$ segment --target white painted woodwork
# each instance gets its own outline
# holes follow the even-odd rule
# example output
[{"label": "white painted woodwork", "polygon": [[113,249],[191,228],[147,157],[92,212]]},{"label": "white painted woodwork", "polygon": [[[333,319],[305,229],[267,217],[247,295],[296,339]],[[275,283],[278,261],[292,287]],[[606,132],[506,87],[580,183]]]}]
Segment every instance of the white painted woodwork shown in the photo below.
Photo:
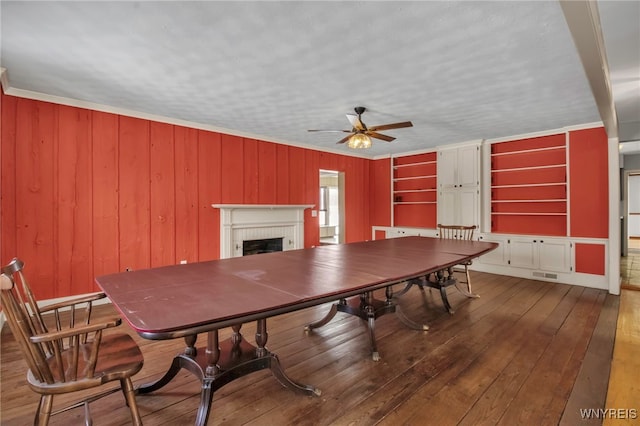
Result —
[{"label": "white painted woodwork", "polygon": [[243,241],[273,238],[283,238],[283,251],[304,248],[304,210],[314,205],[247,205],[213,204],[212,207],[220,209],[220,258],[238,257],[243,255]]}]

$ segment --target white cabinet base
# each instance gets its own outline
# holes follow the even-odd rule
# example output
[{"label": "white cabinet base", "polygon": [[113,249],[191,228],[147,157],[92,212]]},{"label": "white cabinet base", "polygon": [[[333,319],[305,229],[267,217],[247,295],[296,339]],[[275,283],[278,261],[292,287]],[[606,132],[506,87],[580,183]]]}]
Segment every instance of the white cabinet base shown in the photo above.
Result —
[{"label": "white cabinet base", "polygon": [[[575,262],[574,257],[575,243],[589,243],[605,245],[605,258],[608,251],[608,240],[577,238],[519,236],[500,234],[482,234],[478,236],[479,241],[494,242],[500,244],[496,249],[474,260],[469,270],[550,282],[569,284],[605,290],[609,289],[609,270],[606,266],[605,275],[597,275],[575,272]],[[386,238],[393,238],[407,236],[420,236],[437,237],[437,229],[398,227],[372,226],[372,239],[376,238],[376,232],[384,232]]]},{"label": "white cabinet base", "polygon": [[483,272],[500,275],[504,275],[530,279],[575,285],[606,290],[610,289],[607,276],[594,275],[574,272],[565,273],[544,271],[513,267],[506,265],[495,265],[475,260],[469,270]]},{"label": "white cabinet base", "polygon": [[608,240],[597,240],[580,238],[544,237],[523,236],[499,234],[480,234],[480,240],[499,243],[499,248],[475,260],[470,269],[485,272],[531,279],[577,285],[601,289],[609,289],[608,267],[604,275],[587,274],[575,272],[575,243],[587,243],[604,244],[608,251]]}]

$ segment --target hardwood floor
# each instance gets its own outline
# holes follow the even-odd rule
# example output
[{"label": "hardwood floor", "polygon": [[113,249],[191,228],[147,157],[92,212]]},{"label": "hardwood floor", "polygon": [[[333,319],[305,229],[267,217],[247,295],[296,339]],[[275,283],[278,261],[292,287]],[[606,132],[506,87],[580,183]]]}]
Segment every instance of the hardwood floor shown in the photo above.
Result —
[{"label": "hardwood floor", "polygon": [[[229,383],[215,394],[210,424],[239,425],[397,425],[556,424],[579,415],[579,408],[604,408],[609,361],[615,328],[616,298],[601,290],[482,273],[471,272],[475,290],[482,296],[478,299],[467,299],[452,288],[448,291],[456,313],[452,316],[445,312],[437,292],[413,289],[399,300],[404,312],[412,319],[430,324],[430,331],[422,332],[408,329],[393,315],[383,316],[375,322],[381,361],[372,362],[366,330],[361,320],[339,313],[332,322],[308,335],[303,332],[303,326],[322,317],[328,309],[326,305],[276,317],[268,321],[269,337],[267,347],[278,355],[288,375],[299,382],[312,384],[323,390],[320,397],[300,396],[284,388],[265,370]],[[23,425],[32,423],[38,397],[27,387],[25,379],[26,366],[7,327],[4,328],[1,345],[1,425]],[[136,397],[145,425],[193,424],[199,399],[199,384],[190,373],[182,371],[169,385],[154,394]],[[135,336],[145,356],[145,367],[134,379],[134,383],[141,384],[157,379],[167,368],[172,357],[183,348],[183,341],[148,341]],[[91,404],[95,426],[129,424],[129,413],[119,392]],[[82,410],[78,409],[52,417],[51,425],[81,424]],[[252,324],[243,326],[243,335],[252,342],[256,327]],[[114,314],[113,307],[106,305],[98,308],[95,313],[106,317]],[[133,333],[124,324],[118,330]],[[54,402],[54,409],[67,397]]]},{"label": "hardwood floor", "polygon": [[608,391],[607,396],[606,407],[623,410],[621,415],[607,418],[604,422],[605,426],[614,425],[636,425],[640,423],[640,383],[638,379],[640,367],[640,292],[636,291],[622,290],[620,301],[620,315],[617,324],[616,336]]},{"label": "hardwood floor", "polygon": [[640,239],[636,238],[629,239],[628,254],[626,257],[622,257],[620,265],[621,272],[621,285],[623,289],[634,290],[640,291]]}]

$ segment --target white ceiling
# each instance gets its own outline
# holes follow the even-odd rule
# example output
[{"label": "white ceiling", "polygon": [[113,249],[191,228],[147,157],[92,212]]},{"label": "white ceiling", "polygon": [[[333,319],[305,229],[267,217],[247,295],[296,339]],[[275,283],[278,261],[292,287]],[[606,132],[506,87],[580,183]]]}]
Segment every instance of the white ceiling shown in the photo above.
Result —
[{"label": "white ceiling", "polygon": [[[368,108],[362,119],[368,126],[410,120],[415,127],[381,132],[398,138],[392,143],[374,140],[374,147],[356,154],[370,157],[409,152],[451,143],[503,137],[602,121],[561,7],[557,1],[510,2],[499,1],[347,2],[58,2],[16,2],[3,0],[0,4],[1,26],[0,65],[7,70],[4,77],[5,92],[19,96],[49,99],[137,115],[166,117],[170,121],[268,140],[352,154],[346,146],[334,144],[343,136],[337,133],[308,133],[306,129],[350,129],[346,116],[357,104]],[[621,141],[640,127],[640,2],[598,2],[614,98],[619,119]]]}]

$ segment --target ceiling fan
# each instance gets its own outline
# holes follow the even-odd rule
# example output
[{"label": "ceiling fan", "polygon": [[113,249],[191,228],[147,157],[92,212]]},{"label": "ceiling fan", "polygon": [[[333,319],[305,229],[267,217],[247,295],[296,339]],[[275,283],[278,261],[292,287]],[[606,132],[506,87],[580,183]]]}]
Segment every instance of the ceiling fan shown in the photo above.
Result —
[{"label": "ceiling fan", "polygon": [[307,130],[310,132],[340,132],[349,134],[336,143],[341,144],[347,142],[350,148],[367,148],[371,147],[371,138],[382,140],[388,142],[395,140],[395,137],[388,136],[377,132],[377,131],[409,127],[413,126],[410,121],[395,123],[367,127],[360,117],[366,111],[365,107],[359,106],[354,108],[355,114],[346,114],[347,118],[352,126],[352,130]]}]

